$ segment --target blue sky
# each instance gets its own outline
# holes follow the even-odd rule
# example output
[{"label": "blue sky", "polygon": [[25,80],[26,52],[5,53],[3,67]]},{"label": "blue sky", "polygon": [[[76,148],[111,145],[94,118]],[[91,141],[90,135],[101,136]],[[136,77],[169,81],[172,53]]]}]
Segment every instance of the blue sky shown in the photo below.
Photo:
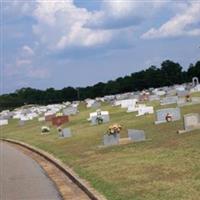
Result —
[{"label": "blue sky", "polygon": [[59,89],[69,86],[86,86],[105,81],[130,74],[136,71],[147,68],[151,65],[155,65],[159,66],[162,61],[166,59],[171,59],[179,63],[186,69],[190,63],[196,62],[200,57],[200,10],[200,1],[182,0],[183,1],[161,0],[146,0],[142,1],[126,0],[50,0],[38,0],[26,1],[15,0],[1,2],[1,14],[0,18],[1,36],[1,78],[1,93],[7,93],[23,87],[30,87],[44,89],[51,87]]}]

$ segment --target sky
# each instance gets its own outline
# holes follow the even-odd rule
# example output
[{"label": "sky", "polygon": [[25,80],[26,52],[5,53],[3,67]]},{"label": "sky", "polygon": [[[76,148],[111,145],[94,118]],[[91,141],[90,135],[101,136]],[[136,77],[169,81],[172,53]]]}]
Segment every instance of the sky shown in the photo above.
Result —
[{"label": "sky", "polygon": [[52,87],[59,89],[70,86],[77,87],[83,87],[129,75],[134,72],[150,67],[152,65],[159,67],[161,62],[168,59],[178,62],[182,65],[184,69],[187,69],[190,63],[194,63],[200,59],[200,0],[176,0],[145,0],[141,1],[137,0],[28,0],[24,1],[16,0],[1,0],[0,7],[1,11],[0,18],[0,50],[1,54],[0,61],[0,76],[1,82],[0,94],[13,92],[23,87],[30,87],[40,89],[44,89]]}]

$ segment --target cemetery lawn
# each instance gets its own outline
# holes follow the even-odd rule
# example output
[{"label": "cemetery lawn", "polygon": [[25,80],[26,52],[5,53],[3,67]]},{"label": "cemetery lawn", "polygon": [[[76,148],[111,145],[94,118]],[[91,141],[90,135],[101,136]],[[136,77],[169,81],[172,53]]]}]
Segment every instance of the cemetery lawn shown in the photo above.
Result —
[{"label": "cemetery lawn", "polygon": [[[77,116],[70,117],[70,121],[65,127],[71,128],[73,137],[59,140],[56,128],[52,127],[50,135],[40,135],[41,126],[45,124],[35,120],[28,122],[23,126],[19,126],[17,120],[11,120],[8,126],[1,127],[1,132],[0,137],[19,140],[37,147],[51,153],[72,168],[83,178],[90,182],[92,186],[105,196],[109,200],[195,200],[200,199],[200,130],[193,131],[189,133],[178,135],[176,130],[183,129],[183,120],[177,122],[154,125],[154,115],[135,117],[136,113],[126,113],[126,110],[118,107],[112,107],[106,104],[102,105],[102,110],[109,110],[111,120],[110,123],[97,126],[93,126],[86,120],[93,109],[86,109],[82,103],[79,108],[80,112]],[[102,146],[102,138],[108,127],[108,126],[114,123],[119,123],[124,127],[120,138],[127,137],[127,128],[141,129],[145,131],[148,141],[104,148]],[[200,105],[181,107],[182,117],[183,114],[200,112]],[[149,105],[154,105],[155,110],[161,108],[158,102],[153,102]],[[169,105],[167,106],[162,106],[162,108],[173,107],[177,105]],[[200,93],[196,93],[195,96],[200,96]]]}]

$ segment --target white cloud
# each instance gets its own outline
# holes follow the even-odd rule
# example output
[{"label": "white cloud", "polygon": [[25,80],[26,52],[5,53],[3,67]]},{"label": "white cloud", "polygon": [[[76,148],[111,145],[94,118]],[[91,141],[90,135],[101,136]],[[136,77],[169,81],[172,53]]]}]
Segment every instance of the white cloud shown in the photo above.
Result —
[{"label": "white cloud", "polygon": [[79,8],[74,5],[72,0],[68,0],[62,1],[53,0],[47,3],[47,2],[40,0],[37,1],[37,6],[35,10],[33,15],[37,21],[37,24],[33,26],[34,33],[39,36],[41,42],[45,44],[52,50],[63,49],[69,47],[85,46],[86,47],[103,44],[109,42],[112,37],[112,32],[105,30],[93,30],[89,28],[84,27],[88,20],[92,18],[93,14],[94,13],[90,12],[83,8]]},{"label": "white cloud", "polygon": [[113,0],[107,1],[109,0],[103,0],[103,10],[114,17],[119,18],[121,18],[133,16],[140,16],[144,17],[148,15],[149,14],[153,14],[151,13],[155,12],[155,9],[159,8],[165,5],[170,1],[168,0],[164,0],[160,1],[156,0],[147,1],[143,1],[125,0],[127,1],[122,0],[118,0],[112,1]]},{"label": "white cloud", "polygon": [[5,11],[9,13],[9,16],[11,16],[15,18],[22,15],[30,15],[34,9],[35,7],[35,1],[25,1],[17,0],[13,0],[11,1],[2,1],[2,6],[3,10],[1,11]]},{"label": "white cloud", "polygon": [[33,62],[32,61],[28,59],[17,59],[16,62],[16,66],[29,65]]},{"label": "white cloud", "polygon": [[156,0],[147,1],[127,0],[113,0],[115,1],[109,0],[103,0],[102,3],[102,7],[100,11],[94,13],[94,16],[88,22],[87,26],[95,28],[100,28],[115,29],[133,26],[134,25],[140,24],[143,20],[148,18],[154,14],[161,8],[166,5],[171,1],[169,0],[158,1]]},{"label": "white cloud", "polygon": [[27,71],[27,77],[31,78],[40,79],[46,79],[50,77],[50,72],[47,68],[43,68],[29,67]]},{"label": "white cloud", "polygon": [[[180,3],[178,2],[173,4],[171,0],[146,0],[142,1],[134,0],[102,0],[100,10],[90,11],[85,8],[76,7],[74,0],[52,0],[48,1],[40,0],[31,1],[31,3],[27,2],[14,0],[12,4],[14,8],[20,8],[19,11],[23,14],[34,18],[35,22],[33,26],[33,32],[37,37],[39,42],[44,47],[51,51],[58,51],[70,48],[85,47],[93,47],[111,44],[114,40],[117,41],[133,40],[133,35],[136,25],[140,25],[143,20],[147,20],[164,7],[172,5],[170,9],[182,11],[181,14],[177,15],[170,20],[158,29],[152,28],[147,33],[143,34],[142,38],[168,37],[169,36],[185,34],[192,35],[199,35],[199,29],[187,30],[187,26],[195,22],[193,13],[197,13],[197,8],[188,8],[186,1]],[[25,44],[22,50],[31,56],[35,54],[34,50]],[[130,36],[130,31],[132,35],[132,39]],[[189,18],[193,16],[192,20]]]},{"label": "white cloud", "polygon": [[127,26],[132,30],[132,25],[139,23],[143,19],[154,13],[157,9],[163,6],[169,2],[169,0],[161,1],[154,0],[145,2],[128,0],[127,1],[121,0],[110,1],[104,0],[102,2],[101,10],[92,12],[86,9],[77,7],[72,0],[64,0],[60,1],[56,0],[49,1],[37,0],[36,8],[33,14],[34,18],[37,20],[37,24],[33,26],[34,33],[38,36],[43,44],[47,45],[50,50],[60,50],[73,47],[90,47],[108,44],[110,42],[117,37],[127,36]]},{"label": "white cloud", "polygon": [[25,45],[19,49],[21,49],[18,54],[15,55],[15,58],[12,62],[12,60],[5,65],[4,70],[5,77],[11,78],[16,76],[19,77],[24,78],[43,79],[49,78],[51,75],[50,70],[45,67],[36,67],[37,65],[34,59],[35,52],[29,46]]},{"label": "white cloud", "polygon": [[191,27],[196,25],[196,27],[200,22],[200,3],[196,2],[192,2],[189,7],[187,7],[180,13],[175,16],[165,23],[159,28],[158,29],[152,28],[147,32],[142,35],[142,38],[146,39],[159,38],[172,37],[186,35],[191,36],[195,36],[200,35],[200,29],[197,27],[198,28],[193,28]]},{"label": "white cloud", "polygon": [[50,77],[51,75],[49,69],[40,67],[40,68],[33,66],[28,63],[29,64],[22,63],[18,63],[18,61],[14,64],[7,64],[4,69],[5,78],[6,77],[12,78],[17,76],[23,78],[23,79],[25,78],[42,79],[46,79]]},{"label": "white cloud", "polygon": [[33,49],[30,47],[26,45],[25,44],[22,48],[23,51],[26,55],[30,55],[31,56],[35,54]]}]

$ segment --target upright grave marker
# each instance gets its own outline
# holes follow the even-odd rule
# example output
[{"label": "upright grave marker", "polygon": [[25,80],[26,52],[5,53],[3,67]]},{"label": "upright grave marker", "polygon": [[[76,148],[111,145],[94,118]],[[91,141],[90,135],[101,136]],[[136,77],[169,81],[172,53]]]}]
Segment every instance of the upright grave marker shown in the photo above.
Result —
[{"label": "upright grave marker", "polygon": [[59,138],[68,138],[72,136],[70,128],[67,128],[63,129],[60,131],[59,132]]},{"label": "upright grave marker", "polygon": [[58,116],[53,118],[52,119],[52,125],[59,126],[60,126],[65,123],[69,122],[69,120],[68,116]]},{"label": "upright grave marker", "polygon": [[165,123],[167,122],[180,120],[181,119],[181,115],[180,108],[168,108],[166,109],[161,109],[156,111],[156,119],[155,124]]},{"label": "upright grave marker", "polygon": [[162,105],[176,104],[178,100],[178,97],[176,96],[169,96],[171,97],[166,97],[161,100],[160,103]]},{"label": "upright grave marker", "polygon": [[104,146],[108,146],[115,145],[119,144],[120,134],[106,134],[105,136],[104,134],[103,141]]},{"label": "upright grave marker", "polygon": [[145,141],[146,140],[145,133],[143,130],[129,129],[128,130],[128,137],[132,140],[136,142],[143,141]]},{"label": "upright grave marker", "polygon": [[199,81],[198,77],[193,77],[192,80],[192,86],[194,87],[198,85],[199,85]]},{"label": "upright grave marker", "polygon": [[77,107],[71,107],[73,106],[69,107],[68,107],[63,110],[63,114],[67,116],[72,115],[76,115],[78,111],[77,112]]},{"label": "upright grave marker", "polygon": [[200,114],[196,113],[192,113],[184,115],[184,130],[179,130],[178,133],[183,133],[188,132],[194,130],[200,129]]}]

